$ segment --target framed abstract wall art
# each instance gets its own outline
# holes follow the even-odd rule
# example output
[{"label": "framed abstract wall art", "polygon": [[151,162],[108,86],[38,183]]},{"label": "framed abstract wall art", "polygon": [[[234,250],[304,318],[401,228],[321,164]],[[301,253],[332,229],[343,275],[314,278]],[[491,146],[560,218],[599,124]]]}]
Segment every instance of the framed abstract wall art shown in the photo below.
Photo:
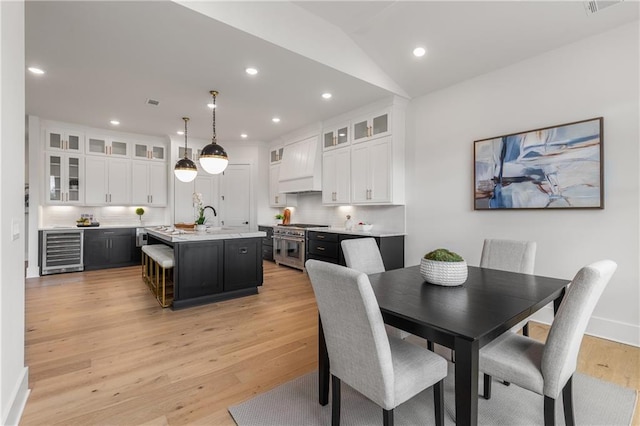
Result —
[{"label": "framed abstract wall art", "polygon": [[474,210],[511,209],[583,209],[587,208],[604,209],[603,177],[603,117],[480,140],[474,142]]}]

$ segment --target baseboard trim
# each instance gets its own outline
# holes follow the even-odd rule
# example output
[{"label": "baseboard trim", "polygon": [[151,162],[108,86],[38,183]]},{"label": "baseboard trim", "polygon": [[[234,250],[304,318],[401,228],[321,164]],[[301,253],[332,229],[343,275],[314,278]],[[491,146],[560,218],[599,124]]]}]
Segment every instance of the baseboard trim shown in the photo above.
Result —
[{"label": "baseboard trim", "polygon": [[28,387],[28,367],[25,367],[22,372],[22,377],[18,382],[12,394],[10,401],[10,406],[6,418],[2,420],[1,424],[9,426],[18,425],[24,410],[28,398],[31,390]]},{"label": "baseboard trim", "polygon": [[26,278],[35,278],[40,276],[39,273],[39,267],[35,266],[36,267],[27,267],[26,274]]},{"label": "baseboard trim", "polygon": [[[587,327],[585,334],[637,347],[640,347],[640,326],[613,320],[592,316]],[[553,307],[547,306],[534,314],[531,318],[535,321],[549,325],[553,320]]]}]

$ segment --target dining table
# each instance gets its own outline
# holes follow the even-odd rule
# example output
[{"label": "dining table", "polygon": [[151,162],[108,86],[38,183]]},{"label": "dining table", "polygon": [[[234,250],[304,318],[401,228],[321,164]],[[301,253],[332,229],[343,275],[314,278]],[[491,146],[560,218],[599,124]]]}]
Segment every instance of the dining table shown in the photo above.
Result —
[{"label": "dining table", "polygon": [[[455,401],[456,423],[462,425],[477,425],[478,416],[479,350],[486,345],[549,303],[553,303],[556,313],[570,280],[469,266],[467,280],[460,286],[444,286],[427,283],[421,275],[419,265],[373,274],[368,276],[380,308],[384,322],[427,340],[430,350],[435,342],[455,351]],[[330,365],[321,322],[319,318],[319,404],[324,405],[328,404]]]}]

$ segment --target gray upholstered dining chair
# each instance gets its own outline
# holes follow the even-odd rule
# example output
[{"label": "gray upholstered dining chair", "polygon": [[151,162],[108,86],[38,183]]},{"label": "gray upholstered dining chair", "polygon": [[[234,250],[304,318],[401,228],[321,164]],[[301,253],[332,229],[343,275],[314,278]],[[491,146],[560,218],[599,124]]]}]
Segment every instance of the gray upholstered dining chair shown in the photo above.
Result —
[{"label": "gray upholstered dining chair", "polygon": [[[480,267],[529,274],[533,274],[535,261],[536,247],[536,242],[496,239],[485,239],[482,251],[480,263]],[[525,319],[515,326],[513,330],[523,329],[523,335],[529,336],[528,321],[529,320]]]},{"label": "gray upholstered dining chair", "polygon": [[[354,239],[346,239],[341,242],[341,246],[345,260],[346,266],[352,269],[359,271],[368,275],[385,271],[385,267],[377,244],[374,238],[356,238]],[[411,334],[395,327],[384,324],[388,334],[399,338],[404,339]]]},{"label": "gray upholstered dining chair", "polygon": [[447,374],[447,363],[445,359],[426,349],[386,334],[381,312],[371,285],[366,274],[338,265],[309,259],[305,265],[313,287],[321,319],[329,359],[332,385],[332,426],[340,425],[340,385],[343,381],[382,408],[384,425],[393,425],[393,409],[433,385],[436,425],[444,425],[443,380]]},{"label": "gray upholstered dining chair", "polygon": [[491,376],[497,376],[524,388],[544,396],[544,422],[546,426],[555,424],[555,402],[562,392],[565,421],[567,425],[574,425],[574,419],[572,397],[572,378],[576,368],[578,354],[583,335],[590,317],[599,298],[617,267],[616,263],[610,260],[603,260],[584,267],[578,272],[570,284],[557,312],[545,344],[509,331],[480,350],[479,367],[484,374],[484,397],[488,400],[491,396]]}]

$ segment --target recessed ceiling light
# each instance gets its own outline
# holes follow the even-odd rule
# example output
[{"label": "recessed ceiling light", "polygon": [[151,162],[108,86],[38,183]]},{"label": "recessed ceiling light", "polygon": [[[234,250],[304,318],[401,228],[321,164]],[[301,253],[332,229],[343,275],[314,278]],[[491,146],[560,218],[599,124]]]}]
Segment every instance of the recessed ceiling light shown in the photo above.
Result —
[{"label": "recessed ceiling light", "polygon": [[425,55],[426,53],[426,49],[422,47],[416,47],[413,51],[414,56],[419,57],[421,57]]},{"label": "recessed ceiling light", "polygon": [[176,132],[178,135],[184,135],[184,131],[180,130]]},{"label": "recessed ceiling light", "polygon": [[332,94],[328,92],[326,92],[322,94],[322,97],[325,99],[330,99],[332,96]]},{"label": "recessed ceiling light", "polygon": [[241,138],[246,138],[249,136],[247,134],[243,133],[239,136],[241,136]]},{"label": "recessed ceiling light", "polygon": [[258,72],[259,71],[255,68],[251,67],[247,68],[246,68],[245,72],[250,75],[256,75]]},{"label": "recessed ceiling light", "polygon": [[112,120],[109,122],[113,125],[118,125],[121,123],[117,120]]},{"label": "recessed ceiling light", "polygon": [[272,120],[274,123],[278,123],[280,122],[280,118],[276,117],[272,118]]},{"label": "recessed ceiling light", "polygon": [[34,67],[29,67],[28,69],[31,73],[36,74],[43,74],[45,73],[42,69]]}]

